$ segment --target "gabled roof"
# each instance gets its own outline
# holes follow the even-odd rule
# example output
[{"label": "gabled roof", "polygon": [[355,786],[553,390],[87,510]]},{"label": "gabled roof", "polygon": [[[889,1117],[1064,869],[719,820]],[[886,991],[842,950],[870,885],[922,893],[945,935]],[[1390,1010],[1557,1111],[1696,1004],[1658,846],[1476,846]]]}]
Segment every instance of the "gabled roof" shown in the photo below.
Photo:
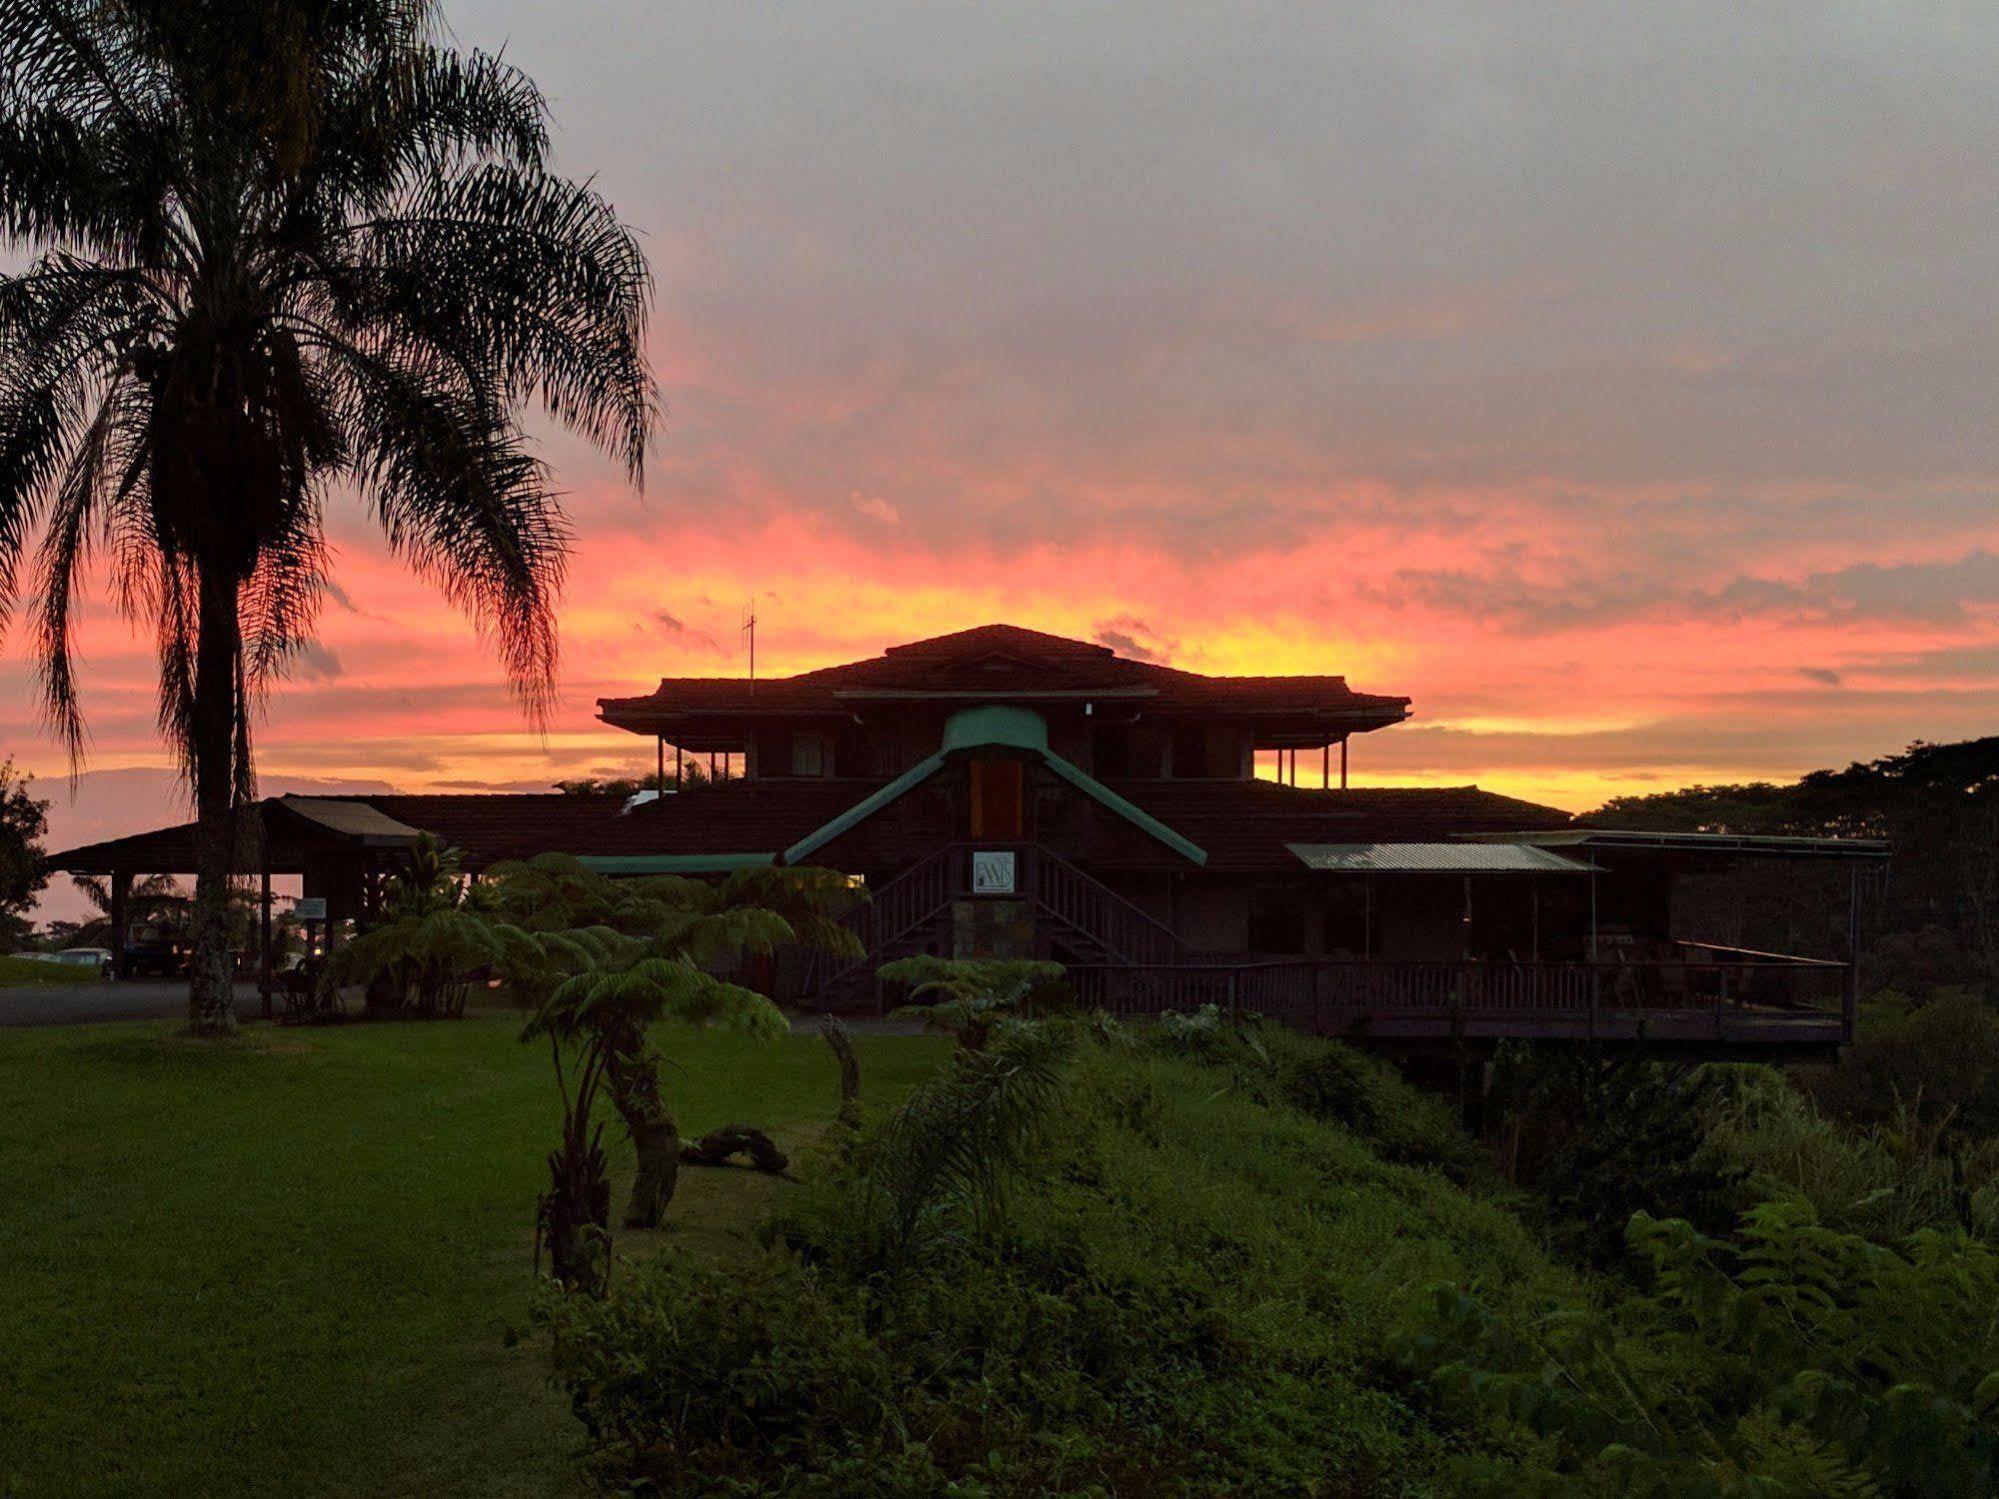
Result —
[{"label": "gabled roof", "polygon": [[1206,851],[1106,787],[1048,747],[1046,720],[1029,709],[990,705],[960,711],[947,722],[939,750],[785,850],[784,863],[798,864],[936,774],[953,755],[985,748],[1013,749],[1040,759],[1051,771],[1153,839],[1159,841],[1196,865],[1206,863]]},{"label": "gabled roof", "polygon": [[1334,718],[1342,729],[1361,732],[1407,718],[1409,698],[1355,693],[1341,676],[1212,677],[1118,655],[1109,647],[1006,624],[991,624],[892,647],[876,658],[753,683],[743,678],[667,678],[650,695],[599,699],[604,721],[642,733],[698,715],[845,715],[861,704],[905,699],[1046,701],[1067,698],[1106,701],[1129,699],[1154,712],[1302,714]]}]

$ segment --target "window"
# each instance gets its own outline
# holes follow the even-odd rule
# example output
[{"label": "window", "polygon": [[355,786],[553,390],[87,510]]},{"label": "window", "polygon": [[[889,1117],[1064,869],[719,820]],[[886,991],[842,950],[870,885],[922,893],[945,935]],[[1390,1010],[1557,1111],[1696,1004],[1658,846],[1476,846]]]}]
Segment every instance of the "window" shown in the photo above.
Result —
[{"label": "window", "polygon": [[1023,836],[1022,815],[1023,763],[1016,759],[984,758],[972,760],[970,768],[971,805],[970,836],[974,839],[1017,840]]},{"label": "window", "polygon": [[842,724],[835,739],[833,755],[835,776],[851,778],[868,777],[874,773],[873,759],[866,730],[856,723]]},{"label": "window", "polygon": [[792,737],[791,750],[791,775],[801,777],[820,777],[824,771],[824,753],[822,735],[814,730],[796,732]]},{"label": "window", "polygon": [[1098,778],[1113,778],[1128,777],[1133,774],[1130,731],[1126,726],[1115,725],[1097,727],[1092,736],[1092,765],[1094,773]]},{"label": "window", "polygon": [[1175,779],[1204,778],[1210,776],[1207,732],[1201,727],[1188,727],[1174,730],[1171,740],[1171,772]]},{"label": "window", "polygon": [[1249,943],[1251,952],[1288,955],[1305,953],[1307,947],[1305,900],[1299,891],[1290,888],[1259,886],[1251,891],[1249,923]]}]

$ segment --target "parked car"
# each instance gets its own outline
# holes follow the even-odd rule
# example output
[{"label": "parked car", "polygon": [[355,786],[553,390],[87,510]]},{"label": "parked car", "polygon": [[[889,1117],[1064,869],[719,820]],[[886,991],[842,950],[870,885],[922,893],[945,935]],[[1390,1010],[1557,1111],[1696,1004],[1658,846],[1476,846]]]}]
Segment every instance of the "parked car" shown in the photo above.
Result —
[{"label": "parked car", "polygon": [[135,925],[129,930],[124,947],[126,973],[130,977],[152,976],[171,979],[178,976],[185,970],[187,954],[177,932],[161,925],[146,923]]},{"label": "parked car", "polygon": [[55,961],[66,966],[87,966],[95,968],[101,976],[109,977],[113,968],[113,955],[109,949],[98,947],[74,947],[63,949],[49,956]]}]

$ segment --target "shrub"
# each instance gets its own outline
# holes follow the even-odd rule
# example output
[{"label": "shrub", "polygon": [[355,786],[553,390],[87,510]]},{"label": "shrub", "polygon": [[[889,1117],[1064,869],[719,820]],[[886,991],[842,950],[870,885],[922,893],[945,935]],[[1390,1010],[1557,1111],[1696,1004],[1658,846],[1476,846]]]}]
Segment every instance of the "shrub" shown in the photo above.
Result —
[{"label": "shrub", "polygon": [[1869,1006],[1857,1041],[1833,1068],[1801,1070],[1800,1080],[1828,1114],[1862,1124],[1881,1124],[1909,1110],[1922,1122],[1967,1135],[1999,1133],[1999,1026],[1991,1009],[1966,990],[1939,989],[1925,1003],[1886,993]]},{"label": "shrub", "polygon": [[1725,1096],[1714,1116],[1704,1151],[1745,1175],[1744,1191],[1750,1202],[1792,1197],[1808,1199],[1824,1225],[1883,1243],[1898,1243],[1921,1228],[1962,1228],[1990,1241],[1999,1240],[1999,1141],[1988,1137],[1970,1140],[1923,1122],[1906,1105],[1899,1116],[1883,1124],[1860,1126],[1829,1117],[1771,1067],[1732,1066],[1712,1069],[1721,1080]]},{"label": "shrub", "polygon": [[1707,1139],[1728,1087],[1723,1077],[1707,1069],[1653,1061],[1637,1055],[1613,1056],[1586,1049],[1502,1047],[1490,1075],[1485,1103],[1487,1137],[1494,1145],[1502,1175],[1536,1194],[1545,1206],[1551,1237],[1564,1253],[1603,1269],[1623,1263],[1624,1229],[1635,1211],[1690,1219],[1707,1231],[1725,1228],[1740,1201],[1741,1170],[1705,1150]]},{"label": "shrub", "polygon": [[1485,1172],[1483,1156],[1446,1102],[1409,1084],[1394,1066],[1337,1041],[1308,1036],[1280,1026],[1231,1019],[1211,1005],[1189,1015],[1168,1012],[1148,1034],[1154,1048],[1230,1069],[1240,1087],[1268,1105],[1288,1104],[1318,1120],[1342,1126],[1363,1138],[1385,1159],[1399,1163],[1435,1167],[1464,1182]]},{"label": "shrub", "polygon": [[[1421,1487],[1454,1447],[1480,1444],[1476,1431],[1439,1431],[1426,1392],[1390,1357],[1391,1335],[1424,1314],[1423,1286],[1461,1279],[1523,1314],[1531,1298],[1575,1299],[1576,1284],[1546,1262],[1517,1222],[1426,1173],[1384,1163],[1347,1131],[1254,1099],[1222,1070],[1093,1036],[1087,1026],[1018,1026],[1002,1026],[984,1052],[963,1051],[897,1115],[865,1131],[839,1166],[802,1185],[770,1232],[772,1252],[717,1270],[664,1261],[616,1284],[606,1308],[547,1303],[561,1379],[588,1431],[602,1480],[668,1494],[875,1495],[1393,1494]],[[980,1225],[975,1192],[914,1194],[949,1231],[925,1235],[921,1253],[897,1257],[872,1230],[899,1139],[1033,1038],[1067,1050],[1066,1084],[1034,1103],[1033,1147],[1012,1154],[1005,1214]]]},{"label": "shrub", "polygon": [[1706,1238],[1685,1221],[1634,1217],[1629,1242],[1650,1270],[1651,1289],[1596,1312],[1556,1306],[1537,1318],[1510,1316],[1455,1287],[1439,1292],[1430,1324],[1405,1349],[1461,1413],[1495,1415],[1554,1445],[1529,1464],[1468,1459],[1454,1473],[1456,1491],[1498,1494],[1600,1492],[1652,1495],[1926,1495],[1991,1493],[1999,1483],[1999,1262],[1991,1248],[1960,1235],[1923,1231],[1895,1251],[1821,1226],[1806,1203],[1765,1203],[1746,1216],[1733,1243]]}]

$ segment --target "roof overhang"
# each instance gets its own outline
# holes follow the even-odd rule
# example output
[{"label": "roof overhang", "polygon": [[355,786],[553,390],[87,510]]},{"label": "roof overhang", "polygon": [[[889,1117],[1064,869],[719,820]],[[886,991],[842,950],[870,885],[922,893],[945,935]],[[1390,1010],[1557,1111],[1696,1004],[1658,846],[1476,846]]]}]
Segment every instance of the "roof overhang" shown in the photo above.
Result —
[{"label": "roof overhang", "polygon": [[1437,874],[1456,875],[1593,873],[1595,865],[1521,842],[1460,843],[1290,843],[1285,846],[1308,868],[1318,872],[1345,874]]},{"label": "roof overhang", "polygon": [[1891,849],[1885,841],[1843,838],[1612,829],[1571,828],[1541,831],[1465,835],[1469,841],[1529,844],[1542,849],[1577,848],[1599,851],[1667,852],[1728,857],[1754,857],[1881,860],[1888,857]]},{"label": "roof overhang", "polygon": [[727,873],[746,868],[767,866],[776,862],[777,854],[769,852],[660,855],[620,855],[580,856],[578,862],[586,869],[596,873],[615,876],[676,875],[701,875]]}]

